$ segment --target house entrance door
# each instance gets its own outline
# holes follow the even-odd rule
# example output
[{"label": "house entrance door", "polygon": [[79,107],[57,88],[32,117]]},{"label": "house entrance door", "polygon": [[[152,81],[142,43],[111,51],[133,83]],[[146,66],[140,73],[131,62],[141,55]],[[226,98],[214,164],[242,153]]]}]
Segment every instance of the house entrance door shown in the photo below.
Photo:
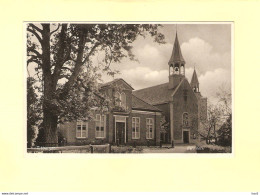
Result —
[{"label": "house entrance door", "polygon": [[189,143],[189,131],[183,131],[183,142],[185,143]]},{"label": "house entrance door", "polygon": [[118,142],[120,145],[125,143],[125,123],[123,122],[116,122],[116,137],[118,141]]}]

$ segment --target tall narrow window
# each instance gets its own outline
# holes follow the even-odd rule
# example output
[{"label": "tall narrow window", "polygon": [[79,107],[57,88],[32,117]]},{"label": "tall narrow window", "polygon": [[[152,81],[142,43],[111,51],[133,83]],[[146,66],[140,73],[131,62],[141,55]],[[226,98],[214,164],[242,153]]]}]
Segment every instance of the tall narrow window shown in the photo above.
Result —
[{"label": "tall narrow window", "polygon": [[133,117],[132,120],[132,139],[139,139],[140,137],[140,118],[138,117]]},{"label": "tall narrow window", "polygon": [[147,118],[146,121],[146,138],[149,139],[153,139],[154,129],[154,122],[152,118]]},{"label": "tall narrow window", "polygon": [[76,133],[76,137],[79,138],[87,138],[88,133],[87,131],[88,127],[88,123],[83,121],[77,121]]},{"label": "tall narrow window", "polygon": [[122,92],[121,95],[121,105],[125,110],[126,106],[126,96],[124,92]]},{"label": "tall narrow window", "polygon": [[121,96],[119,92],[116,92],[115,95],[115,104],[116,106],[120,106],[121,104]]},{"label": "tall narrow window", "polygon": [[105,138],[105,115],[103,115],[97,114],[96,117],[96,138]]},{"label": "tall narrow window", "polygon": [[189,125],[189,120],[188,113],[183,113],[183,127],[188,127]]}]

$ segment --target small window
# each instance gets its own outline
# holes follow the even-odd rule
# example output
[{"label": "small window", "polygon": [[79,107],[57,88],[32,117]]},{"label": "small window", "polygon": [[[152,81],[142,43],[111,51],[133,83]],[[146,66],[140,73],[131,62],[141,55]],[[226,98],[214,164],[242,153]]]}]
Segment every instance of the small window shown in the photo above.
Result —
[{"label": "small window", "polygon": [[132,120],[132,139],[140,139],[140,118],[138,117],[133,117]]},{"label": "small window", "polygon": [[146,121],[146,138],[149,139],[153,139],[154,129],[154,122],[152,118],[147,118]]},{"label": "small window", "polygon": [[103,115],[97,114],[96,117],[96,131],[95,135],[96,133],[96,138],[105,138],[105,117],[106,119],[105,115]]},{"label": "small window", "polygon": [[77,121],[76,133],[76,137],[79,138],[87,138],[88,134],[88,123],[83,121]]}]

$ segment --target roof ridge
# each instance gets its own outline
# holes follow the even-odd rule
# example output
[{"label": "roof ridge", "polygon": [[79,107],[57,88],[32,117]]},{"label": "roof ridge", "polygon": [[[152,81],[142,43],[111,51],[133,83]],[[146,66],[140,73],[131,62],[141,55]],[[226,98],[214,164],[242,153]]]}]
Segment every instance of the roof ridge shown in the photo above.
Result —
[{"label": "roof ridge", "polygon": [[151,88],[161,86],[159,85],[163,85],[168,84],[168,82],[166,83],[160,84],[148,87],[136,90],[132,91],[135,92],[142,90]]},{"label": "roof ridge", "polygon": [[148,103],[142,99],[133,94],[132,94],[134,97],[149,105],[156,109],[157,110],[162,112],[160,109]]},{"label": "roof ridge", "polygon": [[125,83],[131,88],[132,88],[133,91],[135,89],[127,82],[122,78],[117,78],[115,79],[114,79],[111,81],[101,84],[101,87],[107,86],[112,84],[117,81],[121,80]]}]

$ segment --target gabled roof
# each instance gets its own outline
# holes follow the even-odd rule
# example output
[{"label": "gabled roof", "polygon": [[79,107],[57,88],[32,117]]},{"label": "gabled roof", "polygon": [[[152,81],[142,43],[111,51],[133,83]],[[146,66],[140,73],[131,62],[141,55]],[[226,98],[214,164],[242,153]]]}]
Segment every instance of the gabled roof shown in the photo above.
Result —
[{"label": "gabled roof", "polygon": [[119,79],[113,79],[115,80],[102,84],[100,84],[100,86],[101,88],[110,86],[114,84],[119,81],[120,81],[124,82],[127,86],[133,90],[135,89],[123,79],[121,78],[117,78]]},{"label": "gabled roof", "polygon": [[176,31],[176,36],[173,48],[172,54],[168,64],[170,65],[171,64],[175,64],[176,62],[180,62],[185,63],[185,61],[182,55],[181,49],[180,46],[178,39],[177,33]]},{"label": "gabled roof", "polygon": [[133,92],[134,95],[139,98],[152,105],[154,105],[166,103],[170,101],[170,97],[173,91],[173,89],[168,89],[169,84],[167,83],[163,83],[165,84],[162,84],[146,88],[134,91]]},{"label": "gabled roof", "polygon": [[193,75],[191,81],[191,86],[199,84],[198,78],[196,72],[195,67],[194,70]]},{"label": "gabled roof", "polygon": [[175,88],[171,89],[168,88],[169,84],[167,83],[142,89],[134,91],[133,92],[134,95],[139,98],[148,103],[152,105],[157,105],[167,103],[172,100],[172,98],[176,93],[184,81],[186,80],[189,85],[189,83],[185,77],[183,77],[181,81],[179,83]]},{"label": "gabled roof", "polygon": [[161,110],[151,105],[139,98],[134,95],[132,95],[132,109],[135,110],[151,111],[163,112]]}]

